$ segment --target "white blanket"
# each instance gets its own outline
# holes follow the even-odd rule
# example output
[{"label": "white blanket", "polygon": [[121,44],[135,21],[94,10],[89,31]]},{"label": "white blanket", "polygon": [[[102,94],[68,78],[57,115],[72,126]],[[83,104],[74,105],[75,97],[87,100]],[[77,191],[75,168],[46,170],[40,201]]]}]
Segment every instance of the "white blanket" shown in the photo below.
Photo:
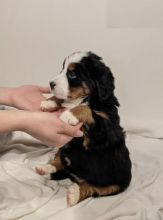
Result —
[{"label": "white blanket", "polygon": [[44,177],[38,175],[35,171],[35,166],[39,164],[46,163],[54,156],[55,152],[54,148],[49,148],[24,133],[16,132],[11,136],[0,137],[3,142],[0,147],[0,220],[14,220],[18,219],[25,220],[65,220],[115,220],[159,220],[163,219],[163,136],[163,127],[153,127],[149,122],[147,127],[145,122],[141,127],[137,120],[132,124],[126,120],[126,125],[124,122],[127,132],[127,145],[130,151],[132,162],[132,180],[128,189],[119,195],[100,198],[89,198],[73,207],[68,208],[66,204],[66,188],[72,183],[68,180],[60,181],[46,181]]}]

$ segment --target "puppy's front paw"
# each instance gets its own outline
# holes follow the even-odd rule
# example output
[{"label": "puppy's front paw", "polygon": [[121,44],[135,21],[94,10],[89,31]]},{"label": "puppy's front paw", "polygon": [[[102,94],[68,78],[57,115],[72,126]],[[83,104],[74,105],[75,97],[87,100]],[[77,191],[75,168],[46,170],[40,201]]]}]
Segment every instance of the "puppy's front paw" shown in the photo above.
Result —
[{"label": "puppy's front paw", "polygon": [[71,125],[75,125],[79,123],[79,122],[78,118],[75,117],[71,111],[67,110],[65,111],[60,115],[60,119],[66,123]]},{"label": "puppy's front paw", "polygon": [[57,106],[57,104],[52,100],[45,100],[41,102],[41,106],[40,107],[42,111],[52,111],[56,110]]},{"label": "puppy's front paw", "polygon": [[52,173],[55,173],[56,171],[56,167],[50,164],[45,164],[47,165],[40,165],[35,168],[37,173],[40,175],[48,175]]},{"label": "puppy's front paw", "polygon": [[78,184],[75,183],[69,187],[67,194],[67,202],[68,206],[72,206],[78,203],[80,198],[80,189],[78,185]]}]

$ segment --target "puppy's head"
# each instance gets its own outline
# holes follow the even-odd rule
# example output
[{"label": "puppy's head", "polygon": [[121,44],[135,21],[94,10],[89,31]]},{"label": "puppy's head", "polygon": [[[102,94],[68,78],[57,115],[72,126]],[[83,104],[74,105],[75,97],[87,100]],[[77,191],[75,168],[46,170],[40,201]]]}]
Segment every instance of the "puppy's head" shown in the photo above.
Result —
[{"label": "puppy's head", "polygon": [[54,95],[59,99],[61,99],[65,101],[69,101],[77,99],[83,99],[89,96],[93,96],[102,102],[107,100],[113,93],[114,89],[114,79],[112,74],[109,68],[103,63],[101,58],[91,52],[76,52],[67,57],[64,61],[62,70],[58,76],[50,83],[51,90]]}]

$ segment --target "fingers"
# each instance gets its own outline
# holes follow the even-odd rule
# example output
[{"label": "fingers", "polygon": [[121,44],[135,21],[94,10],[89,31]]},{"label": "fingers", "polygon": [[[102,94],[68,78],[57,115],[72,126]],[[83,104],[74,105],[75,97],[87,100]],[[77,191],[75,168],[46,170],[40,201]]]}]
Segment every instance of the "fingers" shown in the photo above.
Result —
[{"label": "fingers", "polygon": [[71,141],[73,137],[68,136],[63,134],[60,134],[59,139],[60,137],[60,140],[58,144],[59,145],[54,145],[59,148],[60,148],[64,146],[66,144]]},{"label": "fingers", "polygon": [[79,125],[73,126],[69,125],[65,123],[63,123],[62,127],[62,131],[59,133],[64,134],[71,137],[81,137],[83,136],[83,132],[79,129],[82,127],[82,123],[77,124]]},{"label": "fingers", "polygon": [[42,86],[39,87],[41,92],[44,93],[50,93],[50,88],[48,87],[40,87]]},{"label": "fingers", "polygon": [[79,124],[78,125],[74,127],[69,125],[68,124],[68,128],[70,126],[70,128],[72,127],[73,129],[70,133],[70,129],[68,132],[67,134],[66,131],[64,135],[64,133],[62,134],[60,134],[59,138],[59,142],[57,147],[59,147],[59,148],[63,146],[69,142],[74,138],[72,137],[79,137],[83,136],[83,131],[82,133],[79,129],[81,128],[82,124],[82,123]]},{"label": "fingers", "polygon": [[51,113],[58,117],[63,113],[64,109],[58,109],[60,110],[55,110]]},{"label": "fingers", "polygon": [[74,137],[82,137],[83,136],[83,132],[80,130],[83,124],[84,123],[80,123],[74,127],[72,128],[75,128],[76,132],[77,131],[75,135],[76,136],[71,136]]}]

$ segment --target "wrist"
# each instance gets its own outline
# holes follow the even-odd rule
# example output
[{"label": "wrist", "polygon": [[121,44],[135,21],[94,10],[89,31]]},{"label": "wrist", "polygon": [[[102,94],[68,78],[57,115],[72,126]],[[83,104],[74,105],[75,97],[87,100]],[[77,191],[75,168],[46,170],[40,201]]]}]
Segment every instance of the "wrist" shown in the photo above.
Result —
[{"label": "wrist", "polygon": [[22,113],[19,115],[19,119],[17,127],[19,131],[21,131],[31,134],[31,132],[32,132],[38,129],[39,126],[43,126],[38,123],[40,120],[41,122],[41,117],[39,116],[39,112],[34,112],[21,110],[17,110]]},{"label": "wrist", "polygon": [[12,97],[13,91],[15,89],[6,87],[1,87],[0,90],[0,104],[3,104],[8,106],[12,106],[13,105],[12,101]]},{"label": "wrist", "polygon": [[34,120],[33,113],[28,111],[20,110],[16,110],[14,111],[18,114],[14,114],[16,115],[16,120],[15,129],[19,131],[27,132],[28,133],[32,125]]},{"label": "wrist", "polygon": [[26,126],[26,120],[28,120],[28,116],[26,116],[30,113],[24,111],[16,110],[2,110],[4,111],[0,111],[0,119],[2,126],[0,126],[0,133],[3,133],[15,131],[24,131]]}]

